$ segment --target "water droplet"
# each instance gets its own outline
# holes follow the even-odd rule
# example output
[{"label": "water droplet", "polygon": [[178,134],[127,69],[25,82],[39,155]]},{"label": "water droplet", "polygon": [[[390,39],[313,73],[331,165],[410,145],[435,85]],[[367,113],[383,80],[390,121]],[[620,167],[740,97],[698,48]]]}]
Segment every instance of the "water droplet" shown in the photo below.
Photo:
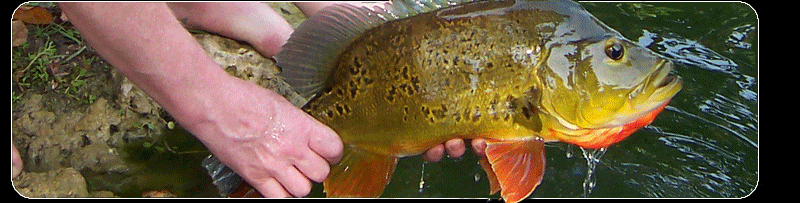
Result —
[{"label": "water droplet", "polygon": [[424,190],[424,185],[425,183],[424,178],[425,162],[423,162],[422,165],[420,180],[419,185],[419,191],[417,192],[422,193]]},{"label": "water droplet", "polygon": [[581,146],[581,150],[585,159],[587,163],[587,170],[586,177],[583,184],[584,190],[583,197],[587,197],[590,195],[596,184],[596,179],[594,176],[595,169],[597,165],[600,161],[600,158],[606,153],[606,148],[594,149],[586,149]]}]

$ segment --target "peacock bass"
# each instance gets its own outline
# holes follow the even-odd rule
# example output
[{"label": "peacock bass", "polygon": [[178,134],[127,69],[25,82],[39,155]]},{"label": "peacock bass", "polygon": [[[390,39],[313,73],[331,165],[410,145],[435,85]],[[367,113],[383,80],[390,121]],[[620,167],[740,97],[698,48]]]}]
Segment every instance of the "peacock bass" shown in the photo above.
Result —
[{"label": "peacock bass", "polygon": [[302,108],[338,133],[345,145],[341,161],[332,167],[324,186],[327,197],[378,197],[388,182],[399,158],[421,154],[431,147],[453,138],[485,138],[488,146],[481,164],[490,179],[491,194],[500,191],[506,202],[517,202],[531,194],[542,179],[545,164],[544,143],[558,141],[570,143],[586,148],[603,148],[620,141],[636,130],[650,123],[681,88],[681,78],[669,75],[673,64],[657,54],[630,41],[595,18],[575,2],[564,0],[510,0],[467,2],[413,1],[399,0],[384,8],[368,8],[342,4],[329,7],[301,24],[275,59],[282,69],[281,77],[301,95],[312,99]]}]

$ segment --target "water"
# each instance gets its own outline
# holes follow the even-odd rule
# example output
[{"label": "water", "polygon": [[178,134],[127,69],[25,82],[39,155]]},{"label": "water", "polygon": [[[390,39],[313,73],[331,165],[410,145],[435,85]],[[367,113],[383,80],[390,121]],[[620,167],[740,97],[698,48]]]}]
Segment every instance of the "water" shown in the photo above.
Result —
[{"label": "water", "polygon": [[[756,13],[746,4],[732,2],[722,3],[711,2],[649,3],[592,2],[581,4],[590,12],[628,38],[661,54],[677,63],[672,73],[683,77],[684,88],[650,126],[644,127],[620,143],[609,147],[604,151],[587,151],[561,143],[546,144],[547,161],[544,180],[530,197],[745,197],[755,189],[758,179],[758,50]],[[419,191],[422,160],[416,156],[401,160],[391,182],[386,188],[383,197],[499,197],[499,195],[488,195],[488,182],[474,155],[468,151],[467,156],[457,161],[446,159],[438,163],[429,163],[424,166],[424,190]],[[315,195],[322,196],[321,187],[317,186]]]},{"label": "water", "polygon": [[[719,3],[714,2],[624,3],[593,2],[581,4],[595,16],[630,39],[659,53],[676,63],[673,73],[683,78],[683,89],[653,122],[619,143],[602,150],[586,150],[563,143],[546,143],[547,164],[542,182],[530,197],[536,198],[547,197],[745,197],[754,190],[759,178],[758,173],[758,24],[755,13],[748,5],[733,2]],[[499,194],[488,195],[488,183],[475,155],[468,149],[466,155],[457,160],[446,158],[436,163],[425,163],[419,156],[405,158],[400,161],[382,197],[424,197],[499,198]],[[315,184],[310,197],[324,197],[321,184]]]}]

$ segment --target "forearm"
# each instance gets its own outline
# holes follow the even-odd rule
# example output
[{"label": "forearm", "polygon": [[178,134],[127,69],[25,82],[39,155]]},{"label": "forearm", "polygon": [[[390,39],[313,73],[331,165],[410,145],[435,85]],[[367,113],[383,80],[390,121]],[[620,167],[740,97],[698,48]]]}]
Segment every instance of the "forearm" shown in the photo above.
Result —
[{"label": "forearm", "polygon": [[200,29],[232,38],[247,42],[267,57],[271,57],[277,53],[292,33],[293,29],[280,15],[264,3],[258,2],[240,2],[236,3],[224,2],[173,2],[167,4],[181,22],[189,28]]},{"label": "forearm", "polygon": [[204,118],[198,113],[206,111],[209,107],[200,102],[205,94],[228,76],[202,49],[186,30],[177,21],[164,3],[62,3],[61,7],[89,44],[98,51],[103,58],[129,78],[183,124],[198,122]]}]

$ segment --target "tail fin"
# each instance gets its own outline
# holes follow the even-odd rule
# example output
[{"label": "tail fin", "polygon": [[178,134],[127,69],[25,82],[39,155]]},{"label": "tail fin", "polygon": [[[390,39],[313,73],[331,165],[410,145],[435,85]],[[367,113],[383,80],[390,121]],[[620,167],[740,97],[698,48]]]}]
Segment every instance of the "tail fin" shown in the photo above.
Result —
[{"label": "tail fin", "polygon": [[490,193],[494,193],[500,190],[501,196],[505,201],[510,203],[517,202],[529,196],[542,180],[545,164],[544,143],[541,139],[535,138],[518,141],[509,141],[487,140],[486,155],[481,161],[481,165],[486,172],[490,182]]},{"label": "tail fin", "polygon": [[341,161],[337,165],[332,168],[330,174],[324,183],[324,190],[328,197],[378,197],[383,191],[385,186],[390,180],[398,160],[398,158],[393,156],[376,154],[350,146],[345,146]]}]

